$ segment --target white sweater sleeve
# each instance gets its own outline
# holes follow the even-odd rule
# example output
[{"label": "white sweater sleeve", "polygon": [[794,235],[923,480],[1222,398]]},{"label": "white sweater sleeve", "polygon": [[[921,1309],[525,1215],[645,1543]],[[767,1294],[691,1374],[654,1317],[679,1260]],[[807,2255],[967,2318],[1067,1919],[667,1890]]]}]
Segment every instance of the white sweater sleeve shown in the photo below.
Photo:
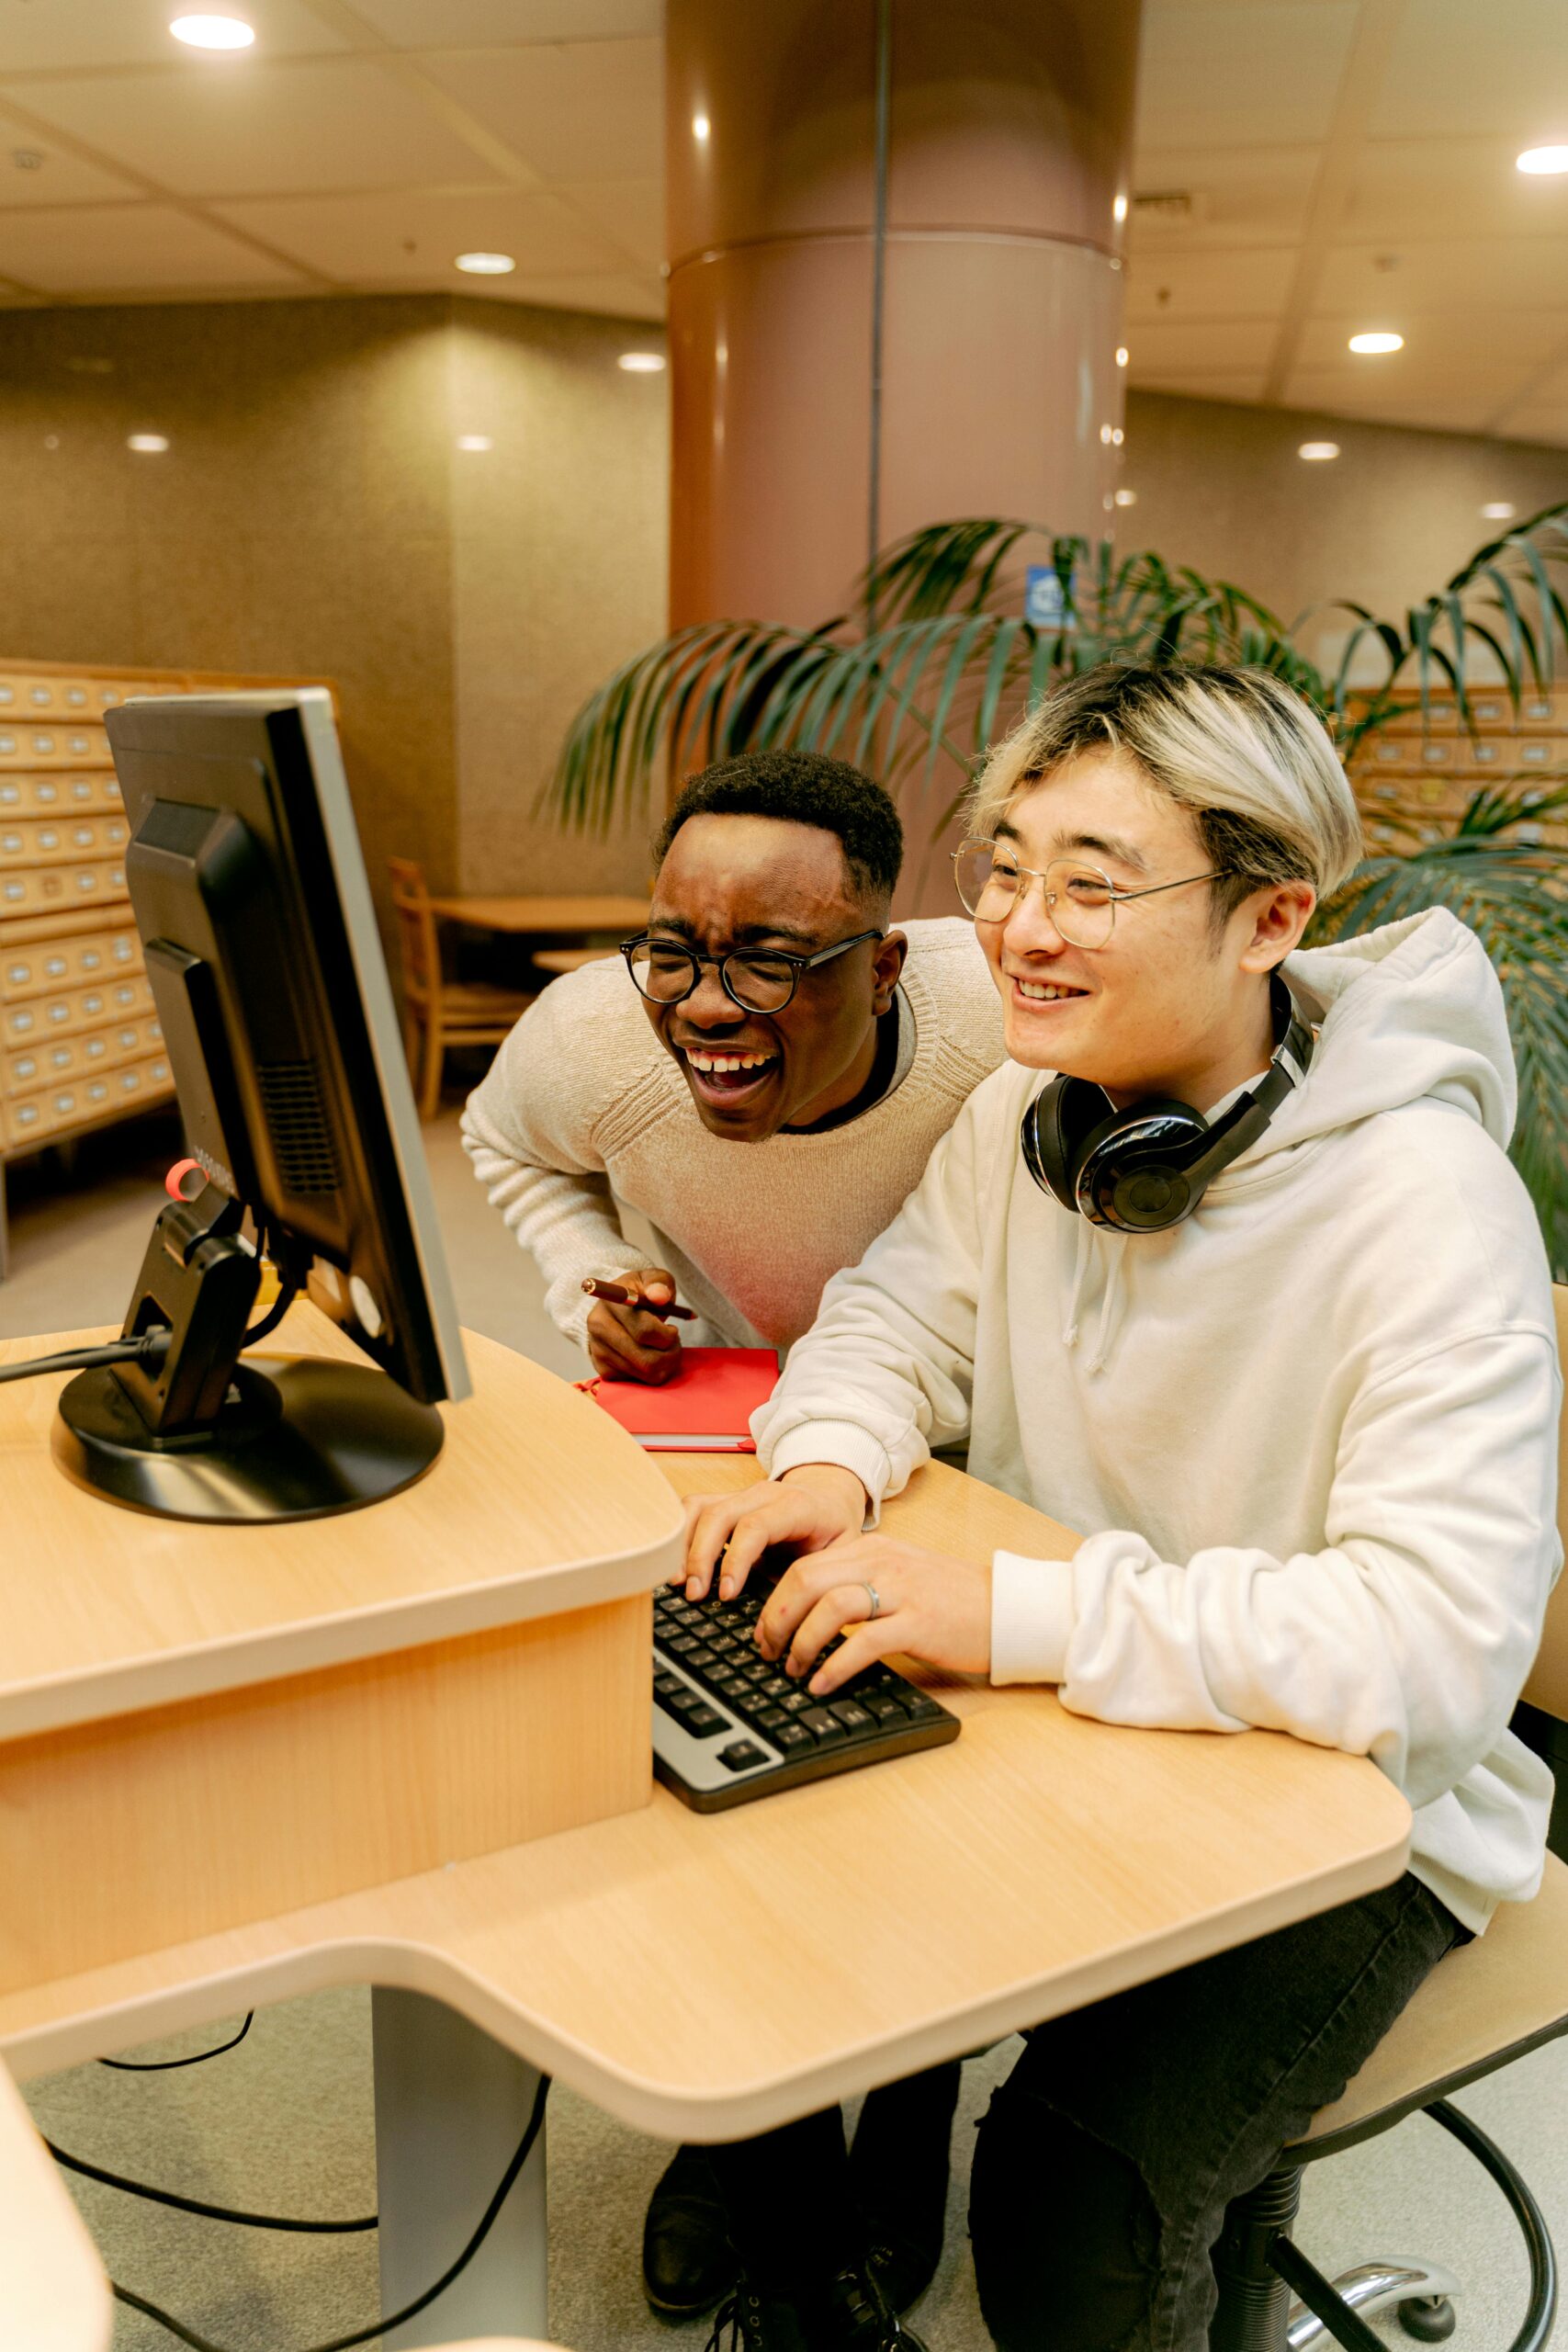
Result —
[{"label": "white sweater sleeve", "polygon": [[794,1346],[772,1399],[751,1418],[759,1456],[772,1477],[807,1462],[839,1463],[862,1477],[875,1512],[885,1496],[898,1492],[936,1446],[962,1439],[969,1426],[982,1213],[976,1169],[985,1164],[973,1096],[931,1157],[925,1174],[890,1226],[872,1243],[858,1264],[829,1281],[813,1327]]},{"label": "white sweater sleeve", "polygon": [[1562,1553],[1554,1532],[1555,1430],[1560,1387],[1552,1351],[1540,1329],[1495,1329],[1432,1348],[1392,1369],[1354,1399],[1344,1423],[1321,1551],[1281,1558],[1243,1544],[1206,1548],[1184,1562],[1166,1561],[1137,1533],[1111,1530],[1091,1534],[1066,1564],[998,1554],[993,1577],[993,1681],[1058,1681],[1064,1704],[1086,1716],[1151,1728],[1280,1729],[1311,1742],[1371,1757],[1418,1808],[1448,1791],[1495,1747],[1529,1671]]},{"label": "white sweater sleeve", "polygon": [[581,1289],[584,1277],[614,1278],[642,1266],[644,1256],[621,1232],[604,1164],[592,1147],[592,1130],[604,1091],[581,1082],[581,1035],[566,983],[557,981],[523,1015],[463,1111],[463,1143],[490,1201],[546,1277],[546,1308],[563,1335],[583,1346],[592,1302]]}]

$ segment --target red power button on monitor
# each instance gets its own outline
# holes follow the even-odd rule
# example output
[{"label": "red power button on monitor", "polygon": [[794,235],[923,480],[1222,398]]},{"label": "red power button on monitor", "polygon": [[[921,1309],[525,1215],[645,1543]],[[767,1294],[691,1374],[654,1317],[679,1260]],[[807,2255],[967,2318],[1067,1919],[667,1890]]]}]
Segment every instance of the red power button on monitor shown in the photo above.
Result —
[{"label": "red power button on monitor", "polygon": [[164,1188],[170,1198],[176,1202],[187,1202],[197,1197],[207,1181],[199,1161],[188,1157],[174,1164],[164,1177]]}]

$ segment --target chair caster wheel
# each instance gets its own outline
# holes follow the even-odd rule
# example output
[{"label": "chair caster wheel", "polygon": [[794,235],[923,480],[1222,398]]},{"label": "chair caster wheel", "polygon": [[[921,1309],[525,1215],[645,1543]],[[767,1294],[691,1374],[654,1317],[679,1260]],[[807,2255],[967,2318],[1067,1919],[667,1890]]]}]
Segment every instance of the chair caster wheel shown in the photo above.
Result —
[{"label": "chair caster wheel", "polygon": [[1397,2304],[1397,2314],[1400,2324],[1405,2334],[1423,2342],[1436,2343],[1445,2340],[1453,2334],[1456,2324],[1456,2315],[1452,2302],[1447,2296],[1411,2299]]}]

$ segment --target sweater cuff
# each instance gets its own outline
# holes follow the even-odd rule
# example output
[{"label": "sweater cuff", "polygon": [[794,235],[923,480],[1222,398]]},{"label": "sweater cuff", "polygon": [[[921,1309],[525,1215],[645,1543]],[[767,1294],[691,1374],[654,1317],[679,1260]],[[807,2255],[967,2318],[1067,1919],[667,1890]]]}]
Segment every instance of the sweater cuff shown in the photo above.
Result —
[{"label": "sweater cuff", "polygon": [[1059,1683],[1064,1679],[1067,1646],[1074,1624],[1073,1569],[1070,1561],[1046,1560],[998,1551],[993,1555],[990,1679],[992,1683]]},{"label": "sweater cuff", "polygon": [[881,1500],[891,1477],[892,1465],[885,1449],[876,1439],[858,1424],[823,1419],[804,1422],[790,1430],[771,1447],[763,1465],[772,1480],[781,1478],[787,1470],[817,1463],[844,1467],[861,1479],[869,1498],[865,1526],[873,1529],[879,1523]]}]

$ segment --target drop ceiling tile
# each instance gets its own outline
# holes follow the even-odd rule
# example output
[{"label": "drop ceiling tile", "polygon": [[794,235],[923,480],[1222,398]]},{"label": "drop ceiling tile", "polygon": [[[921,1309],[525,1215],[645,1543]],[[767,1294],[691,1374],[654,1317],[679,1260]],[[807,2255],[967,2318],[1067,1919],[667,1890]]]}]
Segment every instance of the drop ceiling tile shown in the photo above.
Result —
[{"label": "drop ceiling tile", "polygon": [[147,205],[20,211],[0,216],[0,272],[51,291],[82,293],[133,288],[154,299],[161,291],[197,285],[215,288],[306,290],[300,278],[236,239],[168,207]]},{"label": "drop ceiling tile", "polygon": [[551,194],[517,191],[452,193],[414,192],[314,198],[281,198],[220,204],[216,214],[345,284],[430,288],[468,293],[500,286],[456,271],[455,256],[466,251],[498,251],[513,255],[519,276],[626,272],[626,256],[611,241],[582,223]]},{"label": "drop ceiling tile", "polygon": [[1155,250],[1191,250],[1245,243],[1261,244],[1295,240],[1303,232],[1320,154],[1317,145],[1306,144],[1262,150],[1255,148],[1139,147],[1135,153],[1134,185],[1138,193],[1190,192],[1194,200],[1192,216],[1173,221],[1134,207],[1128,243],[1134,254]]},{"label": "drop ceiling tile", "polygon": [[661,0],[443,0],[438,11],[426,0],[355,0],[356,13],[386,39],[409,50],[588,40],[642,36],[657,38],[662,31]]},{"label": "drop ceiling tile", "polygon": [[1316,293],[1316,306],[1326,311],[1364,316],[1370,321],[1394,308],[1404,318],[1425,318],[1455,311],[1476,311],[1492,308],[1555,310],[1568,325],[1568,222],[1562,236],[1416,243],[1392,247],[1343,246],[1328,254]]},{"label": "drop ceiling tile", "polygon": [[1517,139],[1518,146],[1564,138],[1563,95],[1568,83],[1568,12],[1559,0],[1504,0],[1481,11],[1472,0],[1404,0],[1393,48],[1368,127],[1374,137],[1449,135],[1464,138],[1489,131]]},{"label": "drop ceiling tile", "polygon": [[1403,238],[1553,235],[1568,232],[1568,178],[1519,175],[1513,161],[1522,141],[1484,138],[1472,141],[1432,140],[1368,142],[1357,160],[1355,179],[1340,233],[1348,239],[1385,241],[1394,246]]},{"label": "drop ceiling tile", "polygon": [[597,224],[627,253],[657,271],[664,259],[664,195],[662,183],[657,178],[600,182],[562,182],[556,190],[559,197]]},{"label": "drop ceiling tile", "polygon": [[662,169],[662,43],[657,40],[628,40],[519,49],[479,57],[431,57],[425,67],[491,130],[508,141],[531,166],[550,181],[659,176]]},{"label": "drop ceiling tile", "polygon": [[171,16],[179,12],[163,0],[0,0],[0,59],[7,74],[71,68],[168,62],[174,70],[212,74],[235,71],[269,55],[331,52],[350,45],[302,0],[209,0],[212,13],[242,15],[258,35],[254,48],[239,55],[200,55],[173,39],[168,28]]},{"label": "drop ceiling tile", "polygon": [[1205,319],[1271,319],[1279,316],[1293,269],[1295,254],[1289,247],[1257,252],[1186,254],[1168,252],[1134,255],[1128,263],[1126,318],[1129,330],[1143,323]]},{"label": "drop ceiling tile", "polygon": [[[0,111],[0,210],[73,203],[109,202],[141,196],[137,183],[79,159],[45,138],[9,123]],[[32,160],[18,165],[18,155]]]},{"label": "drop ceiling tile", "polygon": [[197,86],[186,75],[102,77],[20,85],[28,107],[113,160],[123,161],[181,195],[235,196],[436,181],[483,182],[494,174],[416,95],[378,64],[347,58],[342,62],[286,62],[201,76]]},{"label": "drop ceiling tile", "polygon": [[[1310,319],[1303,332],[1298,360],[1303,368],[1331,367],[1342,373],[1347,382],[1374,386],[1379,397],[1443,379],[1446,371],[1484,364],[1508,368],[1540,365],[1552,356],[1563,338],[1564,314],[1521,309],[1455,309],[1440,317],[1414,318],[1395,313],[1388,304],[1376,319],[1347,314]],[[1386,325],[1405,333],[1404,349],[1393,354],[1358,356],[1348,353],[1348,335],[1361,328]]]},{"label": "drop ceiling tile", "polygon": [[1247,371],[1267,368],[1274,338],[1274,328],[1268,322],[1184,323],[1162,319],[1149,321],[1128,332],[1129,349],[1134,352],[1139,381],[1162,380],[1172,373]]},{"label": "drop ceiling tile", "polygon": [[1353,0],[1285,0],[1268,7],[1201,5],[1153,12],[1144,23],[1136,137],[1137,147],[1259,145],[1321,140],[1326,133],[1357,12]]}]

